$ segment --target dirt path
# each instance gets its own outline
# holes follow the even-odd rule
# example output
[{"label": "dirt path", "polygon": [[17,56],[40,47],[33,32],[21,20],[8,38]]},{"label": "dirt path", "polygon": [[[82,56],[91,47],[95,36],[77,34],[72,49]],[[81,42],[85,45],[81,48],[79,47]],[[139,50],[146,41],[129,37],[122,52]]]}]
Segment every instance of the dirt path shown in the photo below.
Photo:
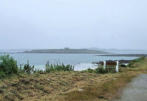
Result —
[{"label": "dirt path", "polygon": [[113,101],[147,101],[147,74],[142,74],[137,77],[138,78],[133,79],[133,80],[123,91],[120,99],[116,100]]}]

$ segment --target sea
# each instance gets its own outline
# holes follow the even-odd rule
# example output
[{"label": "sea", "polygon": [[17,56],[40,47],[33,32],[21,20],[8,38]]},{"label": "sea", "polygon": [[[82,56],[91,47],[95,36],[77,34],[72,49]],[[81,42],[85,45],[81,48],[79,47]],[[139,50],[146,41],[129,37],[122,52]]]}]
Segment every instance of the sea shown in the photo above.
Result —
[{"label": "sea", "polygon": [[[68,64],[73,65],[75,70],[76,71],[80,71],[85,70],[89,68],[94,69],[98,67],[98,65],[94,64],[93,63],[93,62],[97,62],[107,60],[132,60],[136,58],[139,58],[137,57],[126,57],[120,56],[116,57],[115,55],[115,57],[111,56],[98,56],[98,54],[56,54],[40,53],[21,53],[11,52],[9,53],[4,53],[8,54],[14,58],[14,59],[17,60],[18,67],[20,65],[22,65],[26,64],[28,62],[28,60],[30,65],[34,65],[35,67],[35,69],[40,70],[45,70],[45,64],[46,64],[48,60],[50,64],[62,64],[62,63],[67,65]],[[5,54],[0,52],[0,55],[4,55]]]}]

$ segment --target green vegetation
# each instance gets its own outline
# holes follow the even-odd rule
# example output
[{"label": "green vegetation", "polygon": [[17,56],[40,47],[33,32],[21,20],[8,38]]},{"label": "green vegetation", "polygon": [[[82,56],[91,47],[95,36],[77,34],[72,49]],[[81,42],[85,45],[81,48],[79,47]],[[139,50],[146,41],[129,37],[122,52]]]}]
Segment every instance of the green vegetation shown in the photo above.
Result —
[{"label": "green vegetation", "polygon": [[68,65],[60,64],[62,65],[56,64],[52,65],[54,64],[49,64],[49,62],[47,62],[46,67],[46,68],[45,72],[50,73],[50,72],[59,71],[74,71],[74,67],[72,65]]},{"label": "green vegetation", "polygon": [[90,68],[84,71],[82,72],[94,73],[95,73],[95,70]]},{"label": "green vegetation", "polygon": [[107,67],[105,70],[103,67],[100,67],[95,70],[97,74],[98,73],[104,74],[107,73],[115,73],[115,67],[111,66],[113,67],[109,66],[111,67]]},{"label": "green vegetation", "polygon": [[29,61],[28,63],[24,65],[23,71],[28,74],[34,73],[34,66],[30,66]]},{"label": "green vegetation", "polygon": [[129,63],[129,67],[133,68],[136,67],[136,65],[135,67],[136,62],[140,62],[146,59],[145,58],[144,56],[141,57],[133,60]]},{"label": "green vegetation", "polygon": [[100,74],[111,73],[115,73],[115,67],[113,66],[107,66],[105,70],[102,66],[97,67],[99,68],[94,69],[90,69],[90,68],[82,72],[95,73]]},{"label": "green vegetation", "polygon": [[5,56],[0,56],[0,78],[2,78],[8,76],[12,74],[20,74],[18,73],[24,74],[22,73],[27,74],[38,73],[40,74],[53,72],[58,71],[74,71],[74,67],[71,65],[58,64],[52,65],[54,64],[49,64],[49,62],[47,62],[45,71],[41,70],[34,70],[34,66],[31,66],[29,63],[29,61],[23,66],[18,67],[17,65],[17,61],[13,58],[8,55],[3,55]]},{"label": "green vegetation", "polygon": [[17,74],[18,72],[17,61],[13,59],[13,58],[8,55],[4,55],[6,56],[0,56],[0,78],[7,76],[5,75]]}]

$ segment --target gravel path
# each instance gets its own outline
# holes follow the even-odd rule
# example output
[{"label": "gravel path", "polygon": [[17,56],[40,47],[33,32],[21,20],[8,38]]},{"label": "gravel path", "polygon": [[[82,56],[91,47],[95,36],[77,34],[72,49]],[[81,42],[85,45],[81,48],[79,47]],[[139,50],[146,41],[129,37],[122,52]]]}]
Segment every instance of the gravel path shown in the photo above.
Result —
[{"label": "gravel path", "polygon": [[133,79],[133,81],[123,90],[121,98],[118,100],[114,100],[117,101],[147,101],[147,74],[141,74],[143,75],[139,75],[137,78]]}]

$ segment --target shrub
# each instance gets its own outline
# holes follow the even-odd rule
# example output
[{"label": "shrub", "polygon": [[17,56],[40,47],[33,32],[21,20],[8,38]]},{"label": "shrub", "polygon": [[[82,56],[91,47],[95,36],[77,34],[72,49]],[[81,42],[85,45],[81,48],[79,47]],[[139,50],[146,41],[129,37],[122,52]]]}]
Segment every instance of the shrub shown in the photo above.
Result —
[{"label": "shrub", "polygon": [[142,57],[132,60],[132,62],[135,62],[133,63],[138,62],[139,62],[145,59],[145,57],[143,55]]},{"label": "shrub", "polygon": [[100,74],[111,73],[115,73],[115,67],[113,66],[108,66],[104,69],[103,67],[99,67],[96,69],[95,70],[96,73],[102,73]]},{"label": "shrub", "polygon": [[90,68],[86,70],[82,71],[82,72],[95,73],[101,74],[110,73],[115,73],[116,71],[115,72],[115,67],[113,66],[107,66],[104,70],[103,66],[100,65],[98,68],[94,69],[90,69]]},{"label": "shrub", "polygon": [[0,78],[2,78],[6,76],[4,72],[2,71],[0,71]]},{"label": "shrub", "polygon": [[95,70],[93,69],[88,68],[88,69],[83,72],[86,72],[91,73],[95,73]]},{"label": "shrub", "polygon": [[24,65],[23,71],[26,73],[30,74],[34,72],[34,66],[31,66],[29,63],[28,61],[28,63]]},{"label": "shrub", "polygon": [[3,55],[5,56],[0,56],[0,76],[3,76],[13,74],[17,74],[18,72],[17,61],[13,59],[13,58],[8,55]]},{"label": "shrub", "polygon": [[39,74],[37,73],[41,74],[44,74],[46,72],[42,70],[34,70],[34,73]]},{"label": "shrub", "polygon": [[135,59],[130,62],[128,66],[134,68],[135,67],[135,63],[142,61],[145,59],[145,56],[142,56],[142,57]]},{"label": "shrub", "polygon": [[73,71],[74,69],[75,68],[71,65],[67,65],[61,64],[62,65],[56,64],[52,65],[54,64],[49,64],[49,62],[47,62],[46,67],[46,68],[45,72],[50,73],[48,72],[57,71]]},{"label": "shrub", "polygon": [[96,69],[95,70],[96,73],[100,73],[105,74],[103,73],[108,73],[107,69],[104,69],[103,67],[99,67]]}]

